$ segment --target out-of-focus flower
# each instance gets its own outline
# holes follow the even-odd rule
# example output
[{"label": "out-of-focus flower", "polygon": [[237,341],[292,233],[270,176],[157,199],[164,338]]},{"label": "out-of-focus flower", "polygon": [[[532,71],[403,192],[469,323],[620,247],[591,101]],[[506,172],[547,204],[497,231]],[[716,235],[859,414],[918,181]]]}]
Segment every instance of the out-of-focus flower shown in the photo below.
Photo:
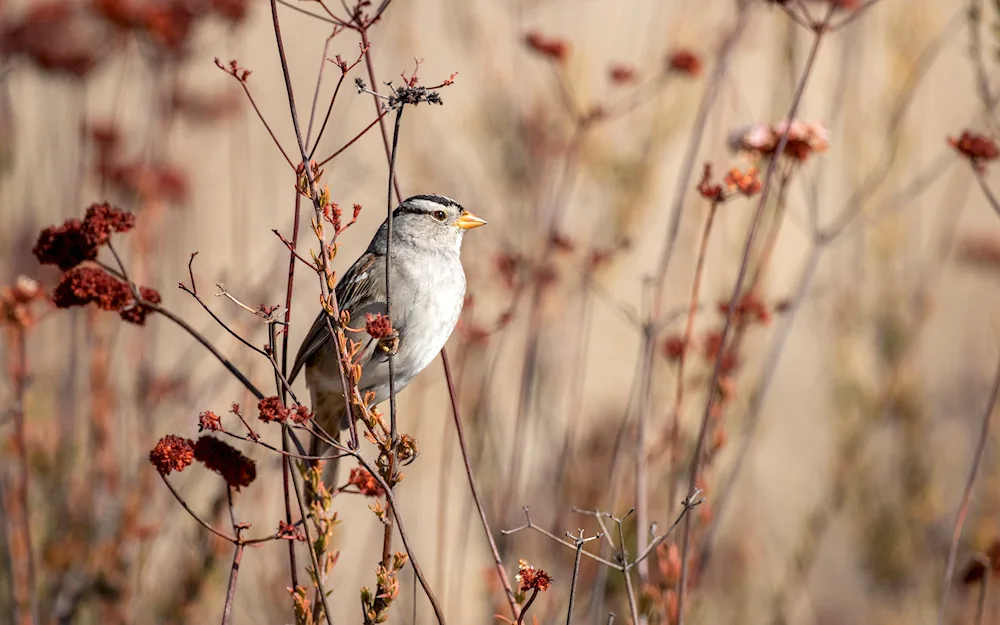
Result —
[{"label": "out-of-focus flower", "polygon": [[789,124],[784,121],[773,124],[754,124],[740,128],[730,133],[729,142],[731,149],[758,157],[773,156],[781,142],[783,136],[787,130],[788,137],[783,154],[798,161],[805,161],[812,154],[826,151],[829,143],[827,129],[821,124],[792,120]]},{"label": "out-of-focus flower", "polygon": [[996,159],[1000,154],[997,144],[993,139],[986,136],[965,130],[959,138],[949,138],[948,142],[954,149],[968,158],[977,169],[981,171],[985,163]]},{"label": "out-of-focus flower", "polygon": [[679,335],[675,335],[666,338],[663,344],[663,353],[668,360],[679,360],[685,353],[687,349],[687,345],[683,337]]},{"label": "out-of-focus flower", "polygon": [[256,471],[255,462],[244,456],[241,452],[224,442],[211,436],[203,436],[194,444],[194,458],[200,462],[207,468],[220,474],[229,486],[237,490],[252,483],[256,477]]},{"label": "out-of-focus flower", "polygon": [[667,67],[669,71],[680,74],[692,77],[696,77],[700,75],[702,70],[702,63],[698,55],[691,51],[684,49],[674,51],[670,54],[667,60]]},{"label": "out-of-focus flower", "polygon": [[259,416],[260,420],[266,423],[286,421],[289,415],[289,410],[283,406],[280,398],[276,396],[271,396],[259,400],[258,406]]},{"label": "out-of-focus flower", "polygon": [[762,183],[758,177],[758,170],[754,167],[750,167],[745,173],[741,172],[736,168],[731,169],[724,180],[727,187],[730,192],[738,191],[747,197],[751,197],[759,192],[762,187]]},{"label": "out-of-focus flower", "polygon": [[568,56],[569,52],[569,44],[563,40],[549,37],[535,31],[531,31],[525,37],[525,43],[530,49],[539,54],[560,63],[564,62]]},{"label": "out-of-focus flower", "polygon": [[168,475],[173,471],[181,472],[191,464],[195,456],[192,440],[171,434],[162,438],[149,454],[150,462],[162,476]]},{"label": "out-of-focus flower", "polygon": [[636,72],[634,67],[620,64],[611,67],[609,71],[609,76],[612,83],[617,84],[627,84],[635,81],[636,77]]},{"label": "out-of-focus flower", "polygon": [[99,23],[85,9],[84,5],[61,0],[31,4],[29,9],[19,18],[9,19],[4,27],[0,29],[0,52],[6,55],[20,55],[29,59],[44,70],[69,74],[83,78],[99,63],[103,40],[107,38]]},{"label": "out-of-focus flower", "polygon": [[43,299],[45,295],[37,281],[22,275],[17,278],[12,286],[0,287],[0,324],[6,322],[25,328],[31,327],[36,320],[31,305],[34,301]]}]

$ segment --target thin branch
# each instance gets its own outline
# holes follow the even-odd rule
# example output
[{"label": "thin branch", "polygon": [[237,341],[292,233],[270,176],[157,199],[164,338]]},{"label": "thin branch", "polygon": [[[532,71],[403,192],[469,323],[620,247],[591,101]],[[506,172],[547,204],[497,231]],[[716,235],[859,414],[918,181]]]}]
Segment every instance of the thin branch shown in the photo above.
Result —
[{"label": "thin branch", "polygon": [[[575,544],[569,542],[534,524],[531,520],[527,505],[522,508],[525,514],[526,522],[524,525],[514,528],[506,530],[501,530],[501,534],[507,536],[528,529],[538,532],[552,540],[559,543],[568,548],[576,550]],[[623,567],[602,557],[583,551],[584,555],[613,569],[621,571]]]},{"label": "thin branch", "polygon": [[998,362],[988,402],[982,417],[980,430],[976,448],[953,526],[952,534],[942,586],[941,600],[937,621],[938,625],[944,625],[946,618],[947,606],[954,577],[958,548],[962,536],[963,530],[971,499],[972,492],[978,473],[988,438],[992,416],[995,409],[1000,391],[1000,362]]},{"label": "thin branch", "polygon": [[441,357],[452,407],[452,415],[454,420],[466,474],[469,482],[469,487],[480,518],[481,523],[487,538],[501,584],[504,589],[506,597],[514,619],[518,618],[519,612],[514,594],[488,521],[484,505],[474,476],[469,454],[463,425],[459,410],[457,394],[446,350],[442,348]]}]

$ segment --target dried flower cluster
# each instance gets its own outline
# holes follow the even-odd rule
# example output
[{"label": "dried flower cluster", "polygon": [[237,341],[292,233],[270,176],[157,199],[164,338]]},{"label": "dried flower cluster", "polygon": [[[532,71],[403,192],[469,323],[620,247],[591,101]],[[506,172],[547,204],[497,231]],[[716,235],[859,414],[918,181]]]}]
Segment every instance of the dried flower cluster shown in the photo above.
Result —
[{"label": "dried flower cluster", "polygon": [[380,339],[389,337],[393,335],[393,330],[389,318],[379,313],[373,316],[371,313],[366,313],[365,320],[366,318],[365,328],[367,333],[374,339]]},{"label": "dried flower cluster", "polygon": [[96,259],[98,248],[107,243],[111,232],[127,232],[135,226],[135,216],[105,203],[91,205],[87,210],[84,220],[72,219],[66,220],[62,226],[55,226],[43,229],[32,251],[40,263],[55,265],[61,270],[66,271],[87,260]]},{"label": "dried flower cluster", "polygon": [[[53,301],[58,308],[68,308],[95,304],[102,310],[119,312],[120,317],[125,321],[139,325],[143,325],[150,310],[147,306],[135,302],[131,291],[126,283],[101,268],[95,267],[78,267],[63,274],[52,294]],[[156,304],[162,301],[159,293],[152,288],[140,287],[140,294],[144,301]]]},{"label": "dried flower cluster", "polygon": [[634,67],[621,64],[611,66],[609,73],[609,77],[612,83],[620,85],[634,82],[636,78],[636,71]]},{"label": "dried flower cluster", "polygon": [[171,434],[163,437],[149,453],[149,460],[159,473],[164,476],[168,475],[173,471],[181,472],[191,464],[195,456],[193,441],[176,435]]},{"label": "dried flower cluster", "polygon": [[255,462],[245,456],[239,451],[226,443],[211,436],[202,436],[194,445],[194,458],[203,464],[207,468],[220,474],[229,486],[237,490],[250,484],[256,479],[256,469]]},{"label": "dried flower cluster", "polygon": [[793,120],[789,123],[782,121],[771,125],[758,123],[740,128],[732,132],[729,137],[729,144],[732,149],[749,155],[756,158],[773,156],[780,144],[787,131],[788,138],[783,154],[797,161],[806,161],[811,154],[827,151],[828,145],[828,131],[821,123],[808,123],[798,120]]},{"label": "dried flower cluster", "polygon": [[285,407],[279,397],[275,396],[270,396],[260,400],[258,404],[259,417],[261,421],[266,423],[291,421],[297,424],[303,424],[314,416],[308,409],[300,403],[292,408]]},{"label": "dried flower cluster", "polygon": [[519,572],[514,581],[519,584],[519,588],[522,592],[526,592],[530,590],[545,591],[551,586],[553,580],[550,574],[540,569],[536,569],[523,559],[519,560]]},{"label": "dried flower cluster", "polygon": [[377,479],[362,467],[357,467],[352,469],[347,484],[356,487],[359,493],[364,496],[371,497],[381,497],[385,495],[385,491],[380,485]]},{"label": "dried flower cluster", "polygon": [[207,430],[212,431],[219,431],[223,429],[220,416],[211,411],[204,411],[199,416],[199,432]]},{"label": "dried flower cluster", "polygon": [[959,138],[949,138],[948,142],[951,147],[969,159],[975,168],[979,171],[983,171],[985,163],[996,159],[1000,154],[997,144],[992,138],[965,130]]}]

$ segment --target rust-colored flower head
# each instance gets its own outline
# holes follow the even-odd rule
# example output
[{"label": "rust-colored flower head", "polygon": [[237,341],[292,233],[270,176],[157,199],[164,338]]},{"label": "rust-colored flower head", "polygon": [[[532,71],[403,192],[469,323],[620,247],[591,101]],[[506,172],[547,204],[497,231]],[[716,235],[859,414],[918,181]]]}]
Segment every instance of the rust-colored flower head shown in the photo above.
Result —
[{"label": "rust-colored flower head", "polygon": [[303,425],[314,417],[314,413],[305,406],[299,403],[295,408],[289,411],[289,417],[295,424]]},{"label": "rust-colored flower head", "polygon": [[29,60],[45,71],[68,74],[83,78],[99,63],[101,50],[101,38],[106,35],[98,22],[88,11],[84,3],[75,3],[64,0],[51,0],[28,4],[29,8],[18,18],[8,19],[4,27],[0,27],[0,51],[6,55],[20,55]]},{"label": "rust-colored flower head", "polygon": [[133,229],[135,225],[135,216],[131,213],[115,207],[105,202],[92,204],[87,210],[84,221],[84,228],[90,231],[93,239],[98,245],[106,243],[110,232],[124,233]]},{"label": "rust-colored flower head", "polygon": [[536,31],[531,31],[525,37],[525,44],[532,50],[540,55],[551,59],[559,63],[563,63],[569,55],[569,44],[563,40],[546,36]]},{"label": "rust-colored flower head", "polygon": [[721,185],[712,183],[712,168],[711,164],[706,162],[704,165],[702,177],[697,186],[697,190],[701,196],[713,202],[722,202],[726,199]]},{"label": "rust-colored flower head", "polygon": [[347,484],[355,486],[360,494],[369,497],[381,497],[386,493],[380,485],[377,479],[362,467],[357,467],[352,469]]},{"label": "rust-colored flower head", "polygon": [[745,173],[741,172],[736,168],[732,168],[725,178],[724,181],[727,187],[730,192],[738,191],[747,197],[751,197],[757,194],[762,188],[762,184],[758,177],[758,171],[756,167],[750,167]]},{"label": "rust-colored flower head", "polygon": [[199,416],[199,432],[206,430],[213,431],[219,431],[223,429],[220,416],[211,411],[204,411]]},{"label": "rust-colored flower head", "polygon": [[102,310],[117,311],[127,304],[131,298],[128,286],[122,281],[102,269],[93,267],[78,267],[65,273],[52,293],[53,302],[60,308],[67,308],[95,303]]},{"label": "rust-colored flower head", "polygon": [[284,407],[279,397],[275,396],[270,396],[260,400],[258,404],[259,417],[261,421],[266,423],[286,421],[289,415],[288,409]]},{"label": "rust-colored flower head", "polygon": [[997,144],[993,139],[986,136],[965,130],[959,138],[948,138],[949,145],[970,160],[977,169],[981,171],[985,163],[996,159],[1000,154]]},{"label": "rust-colored flower head", "polygon": [[365,327],[367,332],[372,338],[377,339],[386,338],[392,336],[393,330],[389,318],[379,313],[373,315],[367,312],[365,316],[366,322]]},{"label": "rust-colored flower head", "polygon": [[149,454],[150,462],[162,476],[168,475],[173,471],[181,472],[191,464],[195,456],[192,440],[171,434],[162,438]]},{"label": "rust-colored flower head", "polygon": [[77,219],[69,219],[61,226],[53,226],[42,230],[32,252],[41,264],[52,264],[64,271],[68,270],[87,260],[94,260],[97,255],[97,247],[92,241],[84,229],[81,221]]},{"label": "rust-colored flower head", "polygon": [[245,456],[239,451],[226,443],[211,436],[201,436],[194,446],[194,458],[200,462],[207,468],[220,474],[229,486],[237,490],[252,483],[256,477],[256,469],[255,462]]},{"label": "rust-colored flower head", "polygon": [[27,328],[34,324],[35,316],[31,305],[34,301],[44,298],[45,296],[37,281],[22,275],[18,277],[13,285],[0,288],[0,324],[7,322],[23,328]]},{"label": "rust-colored flower head", "polygon": [[783,154],[792,159],[803,162],[812,154],[826,151],[829,144],[827,129],[821,124],[804,122],[800,120],[793,120],[787,123],[783,121],[772,124],[754,124],[733,130],[729,137],[730,148],[756,158],[773,156],[786,132],[788,136]]},{"label": "rust-colored flower head", "polygon": [[696,77],[700,75],[702,70],[702,64],[699,56],[690,50],[680,49],[671,53],[667,62],[668,70],[672,72],[692,77]]},{"label": "rust-colored flower head", "polygon": [[[129,303],[118,314],[124,321],[138,325],[145,325],[146,316],[154,310],[146,306],[134,302],[129,292]],[[154,304],[158,304],[162,301],[159,292],[154,289],[147,287],[139,287],[139,291],[143,301]]]},{"label": "rust-colored flower head", "polygon": [[540,569],[536,569],[523,559],[519,560],[519,573],[515,578],[522,592],[527,592],[528,590],[545,591],[550,587],[553,580],[550,574]]}]

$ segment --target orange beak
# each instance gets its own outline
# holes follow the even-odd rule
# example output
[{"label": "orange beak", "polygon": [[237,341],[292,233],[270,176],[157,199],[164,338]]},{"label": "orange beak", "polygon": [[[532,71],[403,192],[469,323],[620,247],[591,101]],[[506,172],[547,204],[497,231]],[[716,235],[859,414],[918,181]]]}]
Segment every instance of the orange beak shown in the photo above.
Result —
[{"label": "orange beak", "polygon": [[482,226],[487,224],[487,221],[467,211],[463,211],[458,219],[453,224],[465,230]]}]

